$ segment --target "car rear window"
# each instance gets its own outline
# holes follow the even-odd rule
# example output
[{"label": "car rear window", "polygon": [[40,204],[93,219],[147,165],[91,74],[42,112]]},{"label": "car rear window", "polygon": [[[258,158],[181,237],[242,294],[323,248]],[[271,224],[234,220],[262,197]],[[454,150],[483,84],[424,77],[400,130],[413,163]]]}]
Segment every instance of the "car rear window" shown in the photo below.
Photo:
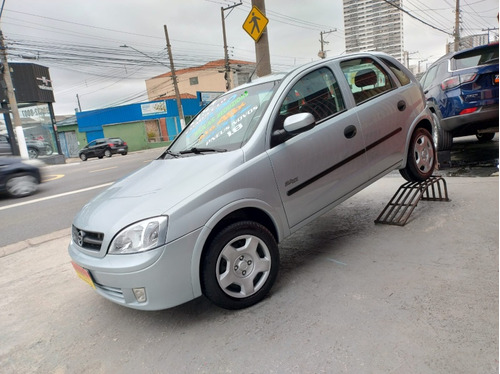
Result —
[{"label": "car rear window", "polygon": [[452,70],[458,70],[487,64],[495,62],[498,63],[498,59],[499,55],[498,50],[498,45],[489,45],[483,48],[464,52],[456,55],[451,59],[452,65]]}]

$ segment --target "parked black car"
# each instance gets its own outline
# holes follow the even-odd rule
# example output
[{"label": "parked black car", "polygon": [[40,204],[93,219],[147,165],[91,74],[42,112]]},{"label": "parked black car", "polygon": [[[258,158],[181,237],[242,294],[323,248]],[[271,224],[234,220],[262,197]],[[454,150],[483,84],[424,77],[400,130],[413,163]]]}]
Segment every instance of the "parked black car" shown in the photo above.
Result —
[{"label": "parked black car", "polygon": [[22,197],[30,195],[37,191],[39,185],[42,181],[41,165],[43,165],[42,161],[34,160],[28,160],[17,157],[0,157],[0,193],[6,193],[10,196],[15,197]]},{"label": "parked black car", "polygon": [[499,114],[499,65],[498,61],[499,53],[498,43],[494,43],[447,54],[432,64],[420,81],[430,109],[433,114],[434,123],[433,134],[434,142],[438,150],[446,150],[451,148],[454,137],[470,135],[476,135],[480,141],[487,141],[492,139],[498,130]]},{"label": "parked black car", "polygon": [[82,161],[86,161],[88,158],[95,157],[102,158],[105,156],[110,157],[114,154],[118,153],[124,155],[128,154],[128,147],[127,143],[120,138],[104,138],[100,139],[96,139],[87,144],[83,149],[79,151],[79,156]]},{"label": "parked black car", "polygon": [[[28,151],[29,158],[38,158],[39,156],[50,155],[53,153],[53,148],[48,142],[40,140],[32,139],[25,139]],[[12,155],[10,140],[9,136],[5,135],[0,135],[0,155]]]}]

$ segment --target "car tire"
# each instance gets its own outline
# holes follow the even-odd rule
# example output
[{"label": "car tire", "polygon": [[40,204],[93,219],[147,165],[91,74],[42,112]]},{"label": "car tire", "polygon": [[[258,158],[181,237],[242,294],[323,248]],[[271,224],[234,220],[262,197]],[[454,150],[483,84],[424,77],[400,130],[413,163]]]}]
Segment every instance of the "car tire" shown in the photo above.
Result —
[{"label": "car tire", "polygon": [[53,150],[52,146],[48,145],[47,145],[45,149],[46,155],[51,155],[53,154]]},{"label": "car tire", "polygon": [[400,170],[401,175],[409,182],[421,182],[429,178],[433,174],[436,162],[436,153],[433,138],[427,130],[423,128],[417,128],[412,135],[408,152],[406,167]]},{"label": "car tire", "polygon": [[34,193],[38,188],[39,181],[34,175],[27,173],[22,173],[11,176],[6,182],[5,188],[8,195],[16,198],[28,196]]},{"label": "car tire", "polygon": [[104,152],[104,156],[108,158],[112,157],[112,153],[110,149],[106,149]]},{"label": "car tire", "polygon": [[86,155],[82,153],[82,154],[79,155],[79,156],[82,161],[86,161],[87,160],[87,156]]},{"label": "car tire", "polygon": [[38,149],[32,147],[28,147],[28,155],[30,159],[34,159],[38,158],[39,154],[39,153]]},{"label": "car tire", "polygon": [[433,125],[433,130],[432,132],[435,149],[438,151],[443,151],[451,149],[453,144],[453,137],[451,133],[442,129],[439,118],[437,114],[433,113],[432,115],[434,124]]},{"label": "car tire", "polygon": [[477,133],[476,136],[479,142],[483,143],[488,142],[494,139],[495,133]]},{"label": "car tire", "polygon": [[201,285],[203,293],[207,298],[220,307],[233,310],[249,307],[261,301],[267,294],[276,280],[279,266],[279,254],[278,247],[274,238],[267,228],[260,224],[252,221],[240,221],[223,228],[214,238],[205,250],[201,260]]},{"label": "car tire", "polygon": [[127,152],[122,152],[121,155],[125,156],[126,154],[127,156]]}]

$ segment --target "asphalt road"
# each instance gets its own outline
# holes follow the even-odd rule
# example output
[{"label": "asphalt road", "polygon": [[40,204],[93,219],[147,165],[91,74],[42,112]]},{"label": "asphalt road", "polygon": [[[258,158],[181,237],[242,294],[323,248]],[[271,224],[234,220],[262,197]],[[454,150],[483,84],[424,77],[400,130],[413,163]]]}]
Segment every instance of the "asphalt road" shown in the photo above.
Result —
[{"label": "asphalt road", "polygon": [[68,163],[63,165],[51,165],[44,167],[44,182],[37,193],[30,197],[18,199],[8,198],[4,196],[0,197],[0,247],[27,239],[50,233],[62,229],[70,227],[74,216],[88,201],[112,183],[156,158],[162,153],[161,149],[143,151],[130,153],[126,156],[116,155],[110,158],[98,159],[94,158],[82,163],[79,159],[70,159]]}]

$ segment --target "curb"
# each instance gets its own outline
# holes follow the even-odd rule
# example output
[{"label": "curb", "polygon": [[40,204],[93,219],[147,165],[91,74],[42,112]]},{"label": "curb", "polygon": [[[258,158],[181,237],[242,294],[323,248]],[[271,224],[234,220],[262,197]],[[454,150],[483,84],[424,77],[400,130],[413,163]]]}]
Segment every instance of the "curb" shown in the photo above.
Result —
[{"label": "curb", "polygon": [[[0,247],[0,258],[22,251],[26,249],[46,243],[55,240],[71,236],[71,228],[67,228],[44,235],[37,237],[25,240],[2,247]],[[69,237],[68,242],[69,244]]]}]

